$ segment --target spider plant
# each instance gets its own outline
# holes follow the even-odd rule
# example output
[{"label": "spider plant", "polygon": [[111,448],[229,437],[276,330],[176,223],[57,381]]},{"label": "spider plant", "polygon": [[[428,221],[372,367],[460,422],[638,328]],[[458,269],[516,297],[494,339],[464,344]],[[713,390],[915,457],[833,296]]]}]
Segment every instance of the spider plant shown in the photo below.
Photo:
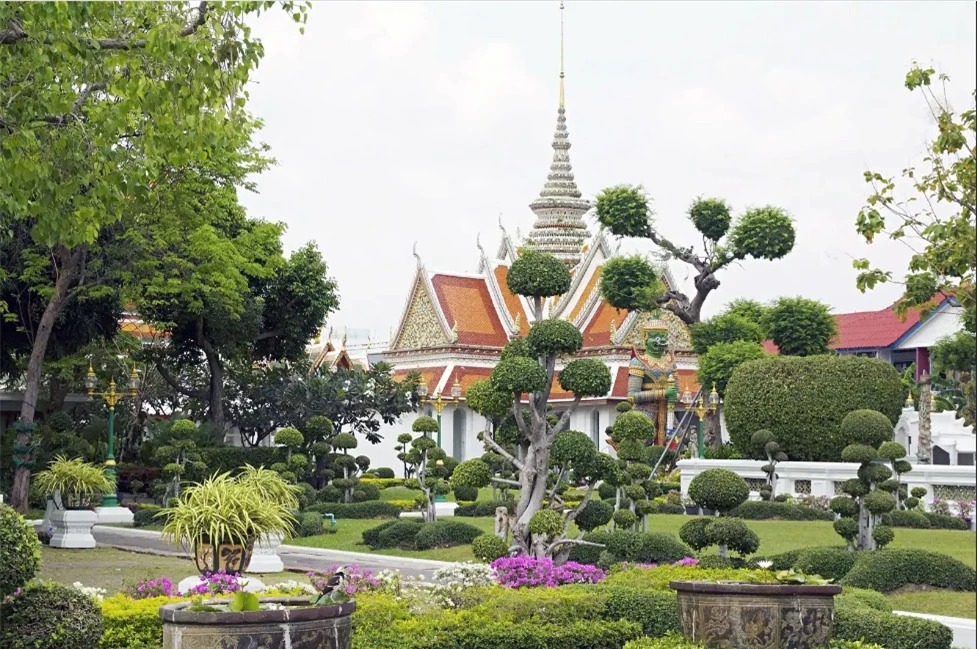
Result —
[{"label": "spider plant", "polygon": [[[228,472],[210,478],[187,489],[174,506],[162,510],[159,515],[164,521],[163,536],[177,543],[184,539],[191,547],[201,544],[215,543],[230,543],[248,545],[260,538],[278,534],[288,535],[296,522],[291,509],[264,491],[257,480],[244,477],[232,477]],[[265,478],[265,487],[271,482]]]},{"label": "spider plant", "polygon": [[101,466],[86,463],[79,458],[68,459],[63,456],[57,456],[46,469],[35,476],[35,485],[46,494],[60,493],[63,506],[67,509],[83,509],[100,500],[104,494],[109,493],[115,489],[115,482],[107,476]]},{"label": "spider plant", "polygon": [[254,467],[250,465],[245,465],[244,470],[236,477],[239,483],[256,489],[269,499],[274,501],[290,512],[298,511],[299,507],[299,502],[297,497],[298,487],[289,484],[276,472],[260,467]]}]

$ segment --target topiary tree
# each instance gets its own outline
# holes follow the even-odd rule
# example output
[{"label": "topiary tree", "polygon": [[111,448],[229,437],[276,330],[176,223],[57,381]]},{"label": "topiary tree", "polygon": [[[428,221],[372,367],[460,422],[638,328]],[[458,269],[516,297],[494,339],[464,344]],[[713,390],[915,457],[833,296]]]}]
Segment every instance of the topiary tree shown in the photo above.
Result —
[{"label": "topiary tree", "polygon": [[723,514],[733,510],[749,498],[749,487],[745,480],[735,473],[729,470],[716,468],[706,470],[695,476],[689,484],[688,495],[699,507],[710,510],[714,510]]},{"label": "topiary tree", "polygon": [[408,460],[408,450],[413,437],[410,433],[402,433],[397,436],[397,444],[394,448],[398,453],[397,458],[403,463],[403,476],[405,480],[413,476],[412,464]]},{"label": "topiary tree", "polygon": [[41,567],[40,543],[37,534],[29,523],[12,508],[4,504],[0,504],[0,601],[31,580]]},{"label": "topiary tree", "polygon": [[42,647],[46,649],[77,649],[81,647],[97,647],[104,631],[104,625],[100,608],[95,599],[77,589],[52,582],[35,582],[25,586],[20,594],[0,602],[0,619],[4,620],[0,628],[0,647],[15,649]]},{"label": "topiary tree", "polygon": [[[626,497],[627,507],[629,511],[641,517],[643,531],[647,531],[647,514],[654,509],[647,504],[641,505],[641,512],[638,511],[639,503],[645,503],[658,493],[650,493],[644,486],[654,487],[649,481],[653,470],[647,463],[646,444],[654,438],[655,433],[654,424],[646,414],[633,410],[628,406],[616,419],[611,428],[611,438],[617,445],[617,454],[620,461],[621,475],[622,480],[617,484],[616,503],[620,506],[622,490]],[[614,517],[615,526],[622,526],[621,521],[630,521],[630,516]],[[625,529],[631,526],[624,525]]]},{"label": "topiary tree", "polygon": [[830,341],[837,335],[836,321],[828,306],[817,301],[799,297],[792,298],[782,297],[775,302],[765,314],[764,328],[768,336],[777,346],[780,354],[791,356],[810,356],[830,353]]},{"label": "topiary tree", "polygon": [[645,259],[638,257],[611,260],[605,266],[601,279],[601,292],[610,304],[618,309],[649,310],[664,306],[689,325],[699,322],[702,307],[708,295],[721,285],[716,273],[731,264],[750,258],[773,260],[783,258],[794,246],[795,232],[791,219],[784,210],[770,206],[750,209],[734,221],[729,207],[723,200],[714,198],[698,198],[692,204],[687,213],[694,227],[703,237],[703,250],[699,252],[674,244],[660,233],[655,226],[649,202],[641,187],[616,186],[605,189],[597,196],[596,211],[599,222],[617,236],[648,238],[667,255],[691,266],[695,273],[693,281],[697,293],[691,298],[675,288],[665,289],[655,268]]},{"label": "topiary tree", "polygon": [[851,444],[842,451],[842,460],[859,464],[858,477],[845,481],[842,486],[842,491],[848,495],[834,498],[831,503],[832,510],[843,518],[835,521],[834,530],[847,541],[851,550],[871,551],[880,548],[879,539],[883,540],[883,545],[891,541],[890,534],[884,529],[876,534],[876,529],[887,527],[878,524],[882,515],[891,511],[896,507],[896,498],[879,487],[894,475],[875,448],[862,444]]},{"label": "topiary tree", "polygon": [[507,556],[509,548],[508,543],[503,539],[493,534],[483,534],[472,540],[472,551],[475,558],[480,561],[486,563],[490,563],[500,558]]},{"label": "topiary tree", "polygon": [[681,527],[679,533],[681,540],[698,552],[713,545],[717,546],[720,557],[727,558],[728,551],[732,550],[743,556],[755,553],[759,547],[760,541],[755,532],[751,529],[740,519],[723,517],[718,519],[697,517],[690,520]]},{"label": "topiary tree", "polygon": [[732,443],[744,454],[751,453],[751,437],[758,429],[770,429],[784,452],[795,461],[838,461],[843,448],[858,441],[849,430],[841,428],[842,421],[849,412],[862,409],[876,410],[889,419],[890,425],[898,419],[905,398],[901,378],[891,364],[875,359],[851,356],[819,356],[803,357],[772,356],[743,363],[735,370],[726,387],[724,402],[725,419]]},{"label": "topiary tree", "polygon": [[430,436],[439,430],[438,421],[429,416],[420,416],[412,423],[412,430],[419,435],[410,442],[415,455],[417,469],[418,483],[425,500],[424,521],[429,522],[435,522],[437,518],[435,503],[437,495],[447,494],[450,490],[450,485],[444,478],[444,465],[445,453]]},{"label": "topiary tree", "polygon": [[[553,487],[554,473],[561,483],[560,475],[568,471],[594,484],[607,464],[598,460],[589,466],[577,466],[571,457],[569,465],[555,466],[551,460],[551,450],[558,435],[567,430],[572,415],[584,397],[606,396],[612,386],[608,367],[595,359],[583,358],[568,360],[559,373],[558,383],[562,389],[574,395],[574,400],[558,419],[548,417],[548,402],[557,371],[557,364],[580,350],[583,342],[579,329],[564,320],[543,319],[543,299],[565,293],[569,289],[571,278],[567,267],[553,256],[528,250],[512,263],[507,276],[507,287],[514,293],[526,297],[532,305],[535,323],[524,340],[513,341],[506,346],[501,359],[490,375],[489,381],[493,391],[508,395],[514,427],[524,452],[518,455],[510,451],[514,445],[500,443],[501,428],[484,433],[483,440],[490,451],[501,456],[518,472],[519,500],[509,521],[513,543],[522,554],[560,558],[567,553],[570,545],[583,543],[582,539],[556,538],[546,545],[535,541],[529,523],[542,507]],[[576,508],[563,514],[565,523],[571,522],[591,497],[589,492]]]},{"label": "topiary tree", "polygon": [[286,447],[286,464],[291,459],[293,452],[304,444],[304,438],[302,434],[298,429],[291,427],[285,427],[276,432],[274,436],[274,443]]},{"label": "topiary tree", "polygon": [[179,497],[182,480],[201,480],[206,476],[207,466],[202,461],[195,438],[198,431],[197,426],[193,421],[186,419],[177,419],[171,423],[166,439],[166,444],[157,448],[153,456],[153,461],[162,467],[164,476],[169,480],[163,499],[164,504],[172,497]]},{"label": "topiary tree", "polygon": [[778,476],[776,472],[776,467],[779,462],[787,461],[788,457],[780,448],[772,432],[766,429],[762,429],[753,434],[751,442],[758,457],[764,458],[768,461],[762,468],[767,480],[766,489],[761,489],[761,497],[765,500],[770,500],[776,497],[776,483]]},{"label": "topiary tree", "polygon": [[903,492],[905,488],[901,481],[904,474],[912,470],[912,465],[904,459],[907,454],[906,449],[899,443],[892,441],[885,441],[879,446],[878,453],[879,458],[888,462],[895,478],[879,485],[895,497],[897,508],[903,508]]},{"label": "topiary tree", "polygon": [[880,444],[893,440],[894,427],[889,417],[879,411],[870,409],[859,409],[847,413],[841,421],[839,434],[842,439],[849,440],[849,444],[861,444],[877,448]]}]

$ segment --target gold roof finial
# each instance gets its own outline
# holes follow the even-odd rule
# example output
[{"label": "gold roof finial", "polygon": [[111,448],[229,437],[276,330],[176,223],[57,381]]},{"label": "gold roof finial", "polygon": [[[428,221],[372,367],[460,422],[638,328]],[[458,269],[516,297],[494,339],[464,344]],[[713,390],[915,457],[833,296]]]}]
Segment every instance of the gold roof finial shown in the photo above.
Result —
[{"label": "gold roof finial", "polygon": [[563,1],[561,0],[560,5],[561,14],[560,15],[561,24],[560,41],[560,77],[559,100],[559,107],[564,108],[564,25],[564,21],[563,17],[564,5]]}]

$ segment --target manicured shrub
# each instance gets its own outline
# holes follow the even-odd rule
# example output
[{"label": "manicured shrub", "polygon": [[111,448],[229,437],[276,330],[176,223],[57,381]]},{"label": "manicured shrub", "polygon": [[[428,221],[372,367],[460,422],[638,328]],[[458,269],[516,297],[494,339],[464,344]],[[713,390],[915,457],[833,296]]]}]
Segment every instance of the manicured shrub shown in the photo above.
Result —
[{"label": "manicured shrub", "polygon": [[888,415],[873,409],[858,409],[847,413],[842,419],[839,429],[840,436],[851,444],[862,444],[876,449],[886,442],[892,442],[894,425]]},{"label": "manicured shrub", "polygon": [[[953,637],[952,631],[947,627],[937,622],[918,618],[899,616],[879,611],[863,606],[835,608],[833,635],[835,639],[876,643],[890,649],[950,649]],[[880,551],[872,554],[882,554]]]},{"label": "manicured shrub", "polygon": [[76,589],[55,583],[42,582],[28,584],[16,595],[0,604],[0,617],[3,621],[0,631],[0,647],[7,649],[75,649],[96,647],[103,633],[103,623],[101,611],[95,600]]},{"label": "manicured shrub", "polygon": [[160,507],[152,505],[143,505],[133,514],[133,526],[137,528],[155,524],[161,524],[163,521],[155,517],[161,509]]},{"label": "manicured shrub", "polygon": [[[376,526],[363,531],[362,536],[363,543],[369,546],[373,547],[378,545],[379,535],[385,530],[400,522],[402,522],[401,519],[393,519],[384,522]],[[418,522],[408,519],[403,519],[403,522]]]},{"label": "manicured shrub", "polygon": [[460,545],[470,544],[474,539],[483,534],[481,529],[466,523],[445,519],[430,523],[426,523],[417,533],[415,539],[415,547],[419,550],[435,548],[445,548]]},{"label": "manicured shrub", "polygon": [[104,623],[104,634],[97,645],[98,649],[155,649],[160,647],[162,636],[162,621],[159,615],[159,608],[163,605],[180,601],[180,599],[162,596],[140,599],[132,599],[120,594],[106,599],[100,604]]},{"label": "manicured shrub", "polygon": [[452,489],[455,497],[458,502],[473,502],[477,500],[478,496],[478,488],[460,485],[454,485]]},{"label": "manicured shrub", "polygon": [[692,555],[690,548],[670,534],[658,532],[652,533],[644,533],[640,536],[642,540],[639,552],[636,558],[640,563],[652,563],[656,564],[671,563]]},{"label": "manicured shrub", "polygon": [[575,522],[578,528],[586,532],[591,531],[610,522],[614,512],[613,505],[604,501],[596,500],[590,500],[575,518]]},{"label": "manicured shrub", "polygon": [[358,503],[318,503],[308,507],[306,511],[313,511],[323,514],[333,514],[336,519],[361,519],[384,518],[398,518],[402,510],[396,504],[375,500]]},{"label": "manicured shrub", "polygon": [[833,512],[844,518],[852,518],[857,517],[859,509],[858,504],[853,498],[846,496],[835,496],[830,503],[830,507]]},{"label": "manicured shrub", "polygon": [[930,523],[931,527],[940,529],[961,530],[965,530],[969,529],[967,522],[962,519],[944,514],[929,512],[924,512],[924,515]]},{"label": "manicured shrub", "polygon": [[688,493],[690,498],[702,508],[723,512],[727,512],[737,507],[746,501],[749,496],[749,487],[745,480],[733,472],[725,469],[707,469],[693,478],[689,485]]},{"label": "manicured shrub", "polygon": [[453,649],[457,647],[468,649],[500,649],[504,648],[533,649],[551,649],[555,647],[574,647],[582,649],[618,649],[628,641],[641,635],[641,629],[639,624],[625,620],[615,622],[577,620],[564,625],[558,625],[541,623],[515,625],[503,622],[493,622],[482,625],[465,626],[451,633],[451,637],[442,642],[413,645],[430,649]]},{"label": "manicured shrub", "polygon": [[605,482],[601,484],[598,488],[598,494],[601,500],[613,500],[616,495],[617,489],[616,487]]},{"label": "manicured shrub", "polygon": [[363,500],[359,502],[372,501],[380,501],[380,488],[373,484],[360,482],[355,489],[363,494]]},{"label": "manicured shrub", "polygon": [[835,547],[811,547],[801,551],[793,565],[793,568],[806,574],[817,575],[837,581],[844,577],[856,562],[857,554],[845,548]]},{"label": "manicured shrub", "polygon": [[845,585],[861,588],[867,588],[884,593],[889,593],[903,586],[912,584],[952,590],[974,592],[977,581],[974,568],[946,555],[919,549],[887,549],[875,552],[859,553],[855,563],[842,582]]},{"label": "manicured shrub", "polygon": [[821,520],[828,521],[835,520],[832,512],[817,509],[794,503],[787,503],[763,501],[747,501],[728,513],[730,516],[749,520],[792,520],[796,521],[813,520]]},{"label": "manicured shrub", "polygon": [[376,542],[372,547],[375,549],[381,549],[399,547],[405,549],[414,549],[416,537],[424,524],[420,520],[414,519],[400,520],[380,531],[376,537]]},{"label": "manicured shrub", "polygon": [[879,411],[893,423],[897,420],[904,401],[902,382],[898,372],[888,363],[875,359],[850,356],[824,356],[805,357],[775,356],[745,363],[736,369],[728,383],[724,397],[724,412],[732,443],[744,454],[750,454],[752,432],[764,428],[772,431],[782,450],[794,461],[837,461],[844,447],[859,440],[843,437],[840,423],[849,412],[862,409]]},{"label": "manicured shrub", "polygon": [[380,467],[374,470],[374,472],[378,478],[383,479],[395,479],[396,477],[394,470],[392,468],[384,467]]},{"label": "manicured shrub", "polygon": [[606,598],[601,616],[605,619],[616,620],[624,619],[640,623],[644,634],[651,636],[661,636],[669,632],[681,632],[681,626],[678,616],[678,607],[675,593],[670,591],[655,591],[629,587],[612,587],[601,589],[606,591]]},{"label": "manicured shrub", "polygon": [[511,501],[479,501],[471,503],[459,504],[454,511],[454,516],[459,517],[477,517],[494,516],[495,512],[498,507],[506,507],[511,514],[514,511],[515,503]]},{"label": "manicured shrub", "polygon": [[246,465],[269,468],[276,462],[284,462],[286,454],[286,449],[278,447],[244,447],[220,446],[199,448],[195,450],[198,454],[210,473],[236,472]]},{"label": "manicured shrub", "polygon": [[502,557],[507,556],[509,548],[509,544],[503,539],[493,534],[482,534],[473,539],[472,544],[472,552],[476,559],[486,563],[490,563]]},{"label": "manicured shrub", "polygon": [[850,587],[846,586],[841,594],[835,597],[835,608],[847,608],[861,606],[888,613],[892,612],[892,607],[885,595],[873,590]]},{"label": "manicured shrub", "polygon": [[[605,548],[592,546],[578,545],[574,545],[570,550],[568,560],[576,563],[590,565],[599,565],[601,553],[605,551]],[[590,542],[606,545],[612,533],[605,531],[594,531],[585,534],[582,539]]]},{"label": "manicured shrub", "polygon": [[319,535],[323,533],[323,517],[320,513],[314,512],[307,512],[302,515],[299,530],[299,537],[306,537]]},{"label": "manicured shrub", "polygon": [[705,531],[711,519],[703,517],[698,517],[691,519],[682,525],[679,532],[680,539],[696,551],[700,551],[711,544]]},{"label": "manicured shrub", "polygon": [[41,564],[40,544],[37,534],[30,524],[12,508],[0,503],[0,600],[25,584],[40,570]]},{"label": "manicured shrub", "polygon": [[772,562],[771,570],[777,571],[788,570],[792,568],[800,555],[805,549],[795,549],[768,557],[768,560]]},{"label": "manicured shrub", "polygon": [[626,530],[632,528],[637,521],[637,517],[634,513],[627,509],[621,509],[613,513],[613,519],[616,525],[621,528]]},{"label": "manicured shrub", "polygon": [[341,499],[343,494],[335,485],[329,484],[318,491],[318,500],[323,503],[338,503]]}]

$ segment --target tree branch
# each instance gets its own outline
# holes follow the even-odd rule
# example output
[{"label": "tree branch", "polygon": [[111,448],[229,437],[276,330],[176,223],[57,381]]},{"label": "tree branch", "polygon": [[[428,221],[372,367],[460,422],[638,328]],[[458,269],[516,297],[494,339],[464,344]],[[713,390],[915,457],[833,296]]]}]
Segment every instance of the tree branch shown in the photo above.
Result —
[{"label": "tree branch", "polygon": [[580,539],[560,539],[549,545],[546,551],[546,556],[551,556],[554,549],[562,545],[578,545],[605,548],[607,546],[604,544],[587,541]]},{"label": "tree branch", "polygon": [[180,393],[191,398],[204,400],[208,400],[208,393],[200,390],[192,390],[181,385],[177,380],[162,363],[161,361],[156,361],[156,368],[162,378],[174,389]]},{"label": "tree branch", "polygon": [[680,260],[694,267],[697,271],[701,272],[709,270],[709,265],[703,260],[694,255],[691,248],[681,249],[670,241],[659,234],[653,229],[649,229],[649,237],[655,244],[664,249]]},{"label": "tree branch", "polygon": [[521,471],[524,470],[524,464],[498,444],[495,440],[488,436],[484,436],[483,441],[494,450],[501,455],[514,466]]},{"label": "tree branch", "polygon": [[553,433],[554,435],[564,431],[568,427],[571,415],[577,408],[582,398],[581,396],[575,394],[574,400],[567,410],[563,414],[553,429]]}]

